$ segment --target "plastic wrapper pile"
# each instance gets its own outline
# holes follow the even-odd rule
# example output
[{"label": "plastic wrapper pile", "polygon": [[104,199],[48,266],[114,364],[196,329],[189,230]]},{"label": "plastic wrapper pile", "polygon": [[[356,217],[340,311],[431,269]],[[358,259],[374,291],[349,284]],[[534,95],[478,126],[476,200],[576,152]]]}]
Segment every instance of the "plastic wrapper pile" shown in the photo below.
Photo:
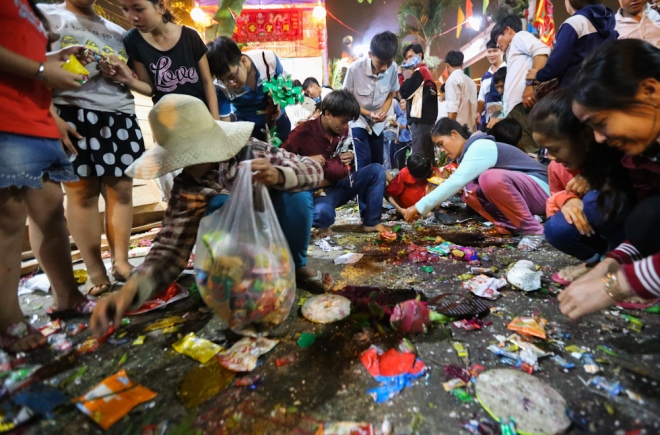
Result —
[{"label": "plastic wrapper pile", "polygon": [[250,336],[265,336],[271,328],[285,320],[288,315],[294,299],[296,286],[293,261],[266,188],[262,185],[253,185],[250,162],[243,162],[229,200],[221,209],[202,219],[198,233],[195,260],[196,283],[207,305],[237,333]]}]

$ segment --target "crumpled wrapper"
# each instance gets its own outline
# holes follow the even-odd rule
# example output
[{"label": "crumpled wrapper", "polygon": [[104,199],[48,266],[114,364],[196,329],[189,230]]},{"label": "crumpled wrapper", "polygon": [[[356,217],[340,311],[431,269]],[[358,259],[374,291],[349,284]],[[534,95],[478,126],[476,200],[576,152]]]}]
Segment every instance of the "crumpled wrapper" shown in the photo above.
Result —
[{"label": "crumpled wrapper", "polygon": [[514,265],[507,273],[507,280],[509,283],[517,288],[527,292],[537,290],[541,288],[541,278],[543,273],[537,270],[533,262],[526,260],[520,260],[514,264]]}]

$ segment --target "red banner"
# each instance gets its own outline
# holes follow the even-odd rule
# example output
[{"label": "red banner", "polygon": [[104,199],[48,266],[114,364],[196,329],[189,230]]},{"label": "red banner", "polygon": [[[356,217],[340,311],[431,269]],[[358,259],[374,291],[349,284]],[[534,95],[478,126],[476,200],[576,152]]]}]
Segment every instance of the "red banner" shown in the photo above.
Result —
[{"label": "red banner", "polygon": [[273,9],[243,10],[237,20],[237,24],[232,39],[236,42],[242,43],[247,42],[286,41],[298,41],[303,39],[303,31],[302,22],[303,10],[294,8],[289,9]]}]

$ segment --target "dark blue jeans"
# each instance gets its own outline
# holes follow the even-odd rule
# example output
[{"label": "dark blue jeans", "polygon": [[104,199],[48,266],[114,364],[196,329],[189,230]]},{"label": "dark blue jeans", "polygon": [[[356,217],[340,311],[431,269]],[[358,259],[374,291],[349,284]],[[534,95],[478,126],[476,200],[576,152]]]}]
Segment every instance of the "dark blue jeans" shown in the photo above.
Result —
[{"label": "dark blue jeans", "polygon": [[[288,192],[271,189],[270,192],[271,199],[279,222],[290,249],[296,270],[297,270],[307,265],[307,251],[310,240],[314,207],[313,196],[310,191],[298,192]],[[211,199],[207,208],[207,215],[222,207],[229,197],[228,195],[219,195]]]},{"label": "dark blue jeans", "polygon": [[373,163],[357,171],[329,188],[325,189],[326,196],[314,198],[314,227],[325,229],[330,227],[334,222],[336,214],[335,209],[345,204],[358,194],[361,215],[364,226],[374,226],[380,223],[382,204],[385,185],[385,171],[381,165]]},{"label": "dark blue jeans", "polygon": [[582,261],[591,260],[605,253],[625,240],[624,224],[620,224],[613,227],[608,227],[604,224],[602,214],[597,205],[598,191],[592,190],[583,197],[583,211],[595,234],[589,237],[581,235],[574,225],[568,223],[562,213],[558,212],[549,218],[545,226],[545,237],[548,242],[557,249]]},{"label": "dark blue jeans", "polygon": [[357,162],[357,169],[361,169],[373,163],[383,164],[383,143],[384,139],[382,133],[377,136],[369,133],[363,128],[352,128],[352,133]]}]

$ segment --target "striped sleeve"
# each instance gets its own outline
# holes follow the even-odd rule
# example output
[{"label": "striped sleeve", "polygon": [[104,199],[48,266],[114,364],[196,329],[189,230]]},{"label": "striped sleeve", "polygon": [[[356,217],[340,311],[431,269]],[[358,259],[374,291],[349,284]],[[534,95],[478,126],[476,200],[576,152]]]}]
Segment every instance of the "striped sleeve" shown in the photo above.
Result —
[{"label": "striped sleeve", "polygon": [[641,259],[642,257],[640,253],[633,245],[626,241],[625,241],[612,251],[606,254],[606,258],[611,258],[615,260],[620,264],[629,264]]},{"label": "striped sleeve", "polygon": [[632,263],[623,265],[622,270],[628,282],[635,294],[646,299],[650,299],[660,297],[660,253],[652,256],[641,259]]}]

